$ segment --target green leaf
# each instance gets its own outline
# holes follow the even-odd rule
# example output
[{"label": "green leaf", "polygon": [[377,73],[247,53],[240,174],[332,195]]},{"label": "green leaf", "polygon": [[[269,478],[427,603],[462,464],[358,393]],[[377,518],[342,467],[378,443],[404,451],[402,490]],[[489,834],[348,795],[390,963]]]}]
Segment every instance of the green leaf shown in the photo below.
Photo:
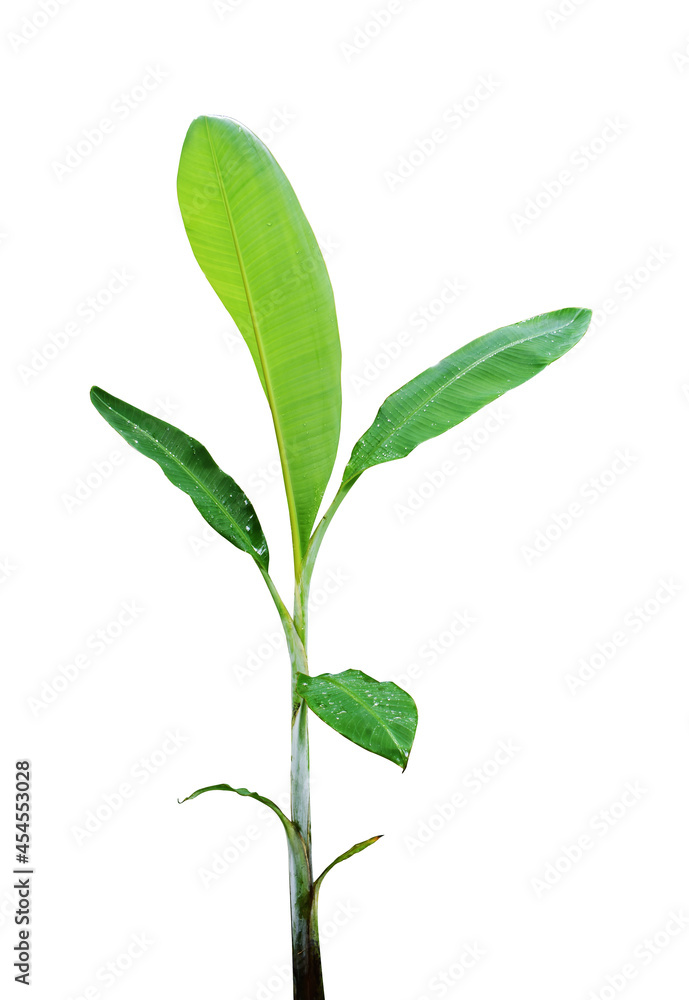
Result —
[{"label": "green leaf", "polygon": [[113,428],[134,448],[157,463],[170,481],[189,496],[206,521],[222,536],[252,556],[262,570],[267,572],[269,559],[267,543],[253,506],[236,482],[218,467],[204,446],[193,438],[167,423],[111,395],[98,387],[92,387],[91,400],[98,411]]},{"label": "green leaf", "polygon": [[297,691],[309,707],[319,718],[345,737],[363,748],[388,759],[406,769],[417,725],[417,710],[413,698],[405,691],[393,682],[380,682],[360,671],[351,669],[337,674],[328,673],[315,676],[299,673],[297,679]]},{"label": "green leaf", "polygon": [[339,438],[341,401],[341,353],[332,289],[318,244],[289,182],[268,149],[250,130],[230,118],[203,116],[192,122],[183,145],[178,176],[178,196],[185,227],[195,256],[206,277],[233,318],[248,345],[272,412],[290,513],[296,567],[300,565],[334,462]]},{"label": "green leaf", "polygon": [[359,853],[376,842],[381,839],[382,835],[378,835],[362,842],[357,843],[347,851],[339,856],[329,865],[324,870],[314,883],[314,898],[317,901],[320,888],[325,875],[334,867],[338,864]]},{"label": "green leaf", "polygon": [[182,803],[196,798],[205,793],[213,791],[227,791],[256,800],[269,807],[279,818],[286,832],[289,845],[295,852],[296,856],[301,862],[305,855],[304,843],[295,826],[274,801],[268,798],[244,788],[237,788],[224,783],[209,786],[199,789],[178,802]]},{"label": "green leaf", "polygon": [[541,315],[494,331],[469,343],[419,375],[386,398],[371,426],[356,443],[343,477],[343,485],[354,480],[372,466],[404,457],[420,444],[453,427],[509,390],[526,381],[571,349],[583,336],[591,320],[591,310],[571,308]]},{"label": "green leaf", "polygon": [[289,824],[291,827],[291,822],[277,804],[270,799],[259,794],[242,787],[235,787],[223,783],[210,786],[207,786],[197,790],[179,801],[183,803],[194,799],[201,795],[211,791],[229,791],[241,796],[253,798],[272,809],[284,825]]}]

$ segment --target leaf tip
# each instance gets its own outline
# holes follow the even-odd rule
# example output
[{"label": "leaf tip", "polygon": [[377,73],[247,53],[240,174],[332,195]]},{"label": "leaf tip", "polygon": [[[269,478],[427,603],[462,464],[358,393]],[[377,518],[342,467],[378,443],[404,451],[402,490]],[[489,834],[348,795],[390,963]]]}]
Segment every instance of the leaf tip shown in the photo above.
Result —
[{"label": "leaf tip", "polygon": [[586,332],[591,322],[593,313],[591,309],[582,307],[571,307],[563,311],[569,313],[571,317],[570,323],[581,330],[581,337]]}]

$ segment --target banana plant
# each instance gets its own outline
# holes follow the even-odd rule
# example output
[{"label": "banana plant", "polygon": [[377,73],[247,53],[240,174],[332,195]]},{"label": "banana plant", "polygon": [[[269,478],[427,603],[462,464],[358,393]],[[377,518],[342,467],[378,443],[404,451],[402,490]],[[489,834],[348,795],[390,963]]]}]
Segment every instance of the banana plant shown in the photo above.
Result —
[{"label": "banana plant", "polygon": [[588,309],[565,308],[497,329],[459,348],[385,398],[371,426],[356,441],[330,505],[316,522],[337,456],[341,411],[341,352],[333,293],[319,245],[286,176],[262,141],[245,126],[230,118],[204,116],[192,121],[182,148],[177,187],[183,225],[198,264],[238,328],[250,352],[272,416],[289,512],[294,569],[294,600],[291,612],[271,577],[268,544],[253,505],[236,481],[219,468],[203,445],[179,429],[94,386],[90,399],[104,419],[134,448],[158,464],[167,478],[187,495],[214,530],[253,560],[271,595],[285,633],[291,666],[291,804],[289,817],[274,802],[257,793],[222,781],[197,790],[181,801],[219,790],[253,798],[273,809],[285,831],[288,851],[295,1000],[324,1000],[318,928],[318,896],[324,877],[337,865],[377,842],[377,835],[351,846],[314,878],[311,838],[308,725],[310,712],[348,740],[406,770],[417,726],[417,708],[411,696],[393,682],[377,680],[358,669],[311,674],[307,654],[307,619],[310,583],[320,546],[335,513],[361,476],[375,466],[405,457],[423,443],[462,422],[490,402],[529,379],[570,350],[584,334],[592,317]]}]

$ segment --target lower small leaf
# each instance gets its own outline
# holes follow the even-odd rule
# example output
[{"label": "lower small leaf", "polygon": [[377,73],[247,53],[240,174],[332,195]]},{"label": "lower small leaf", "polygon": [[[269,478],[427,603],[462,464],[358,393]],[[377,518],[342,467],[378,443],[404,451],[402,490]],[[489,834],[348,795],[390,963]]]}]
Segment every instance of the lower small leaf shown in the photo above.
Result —
[{"label": "lower small leaf", "polygon": [[304,846],[303,841],[297,829],[291,821],[283,812],[275,802],[268,798],[244,788],[237,788],[224,783],[210,786],[199,789],[183,799],[179,800],[180,804],[193,799],[207,792],[214,791],[228,791],[233,792],[241,796],[250,797],[271,808],[278,817],[286,831],[290,847],[296,850],[300,857],[304,852]]},{"label": "lower small leaf", "polygon": [[382,835],[378,835],[367,840],[356,844],[347,851],[339,856],[329,865],[324,870],[314,883],[314,898],[317,903],[318,895],[323,880],[326,874],[334,867],[338,864],[359,853],[376,842],[381,839]]}]

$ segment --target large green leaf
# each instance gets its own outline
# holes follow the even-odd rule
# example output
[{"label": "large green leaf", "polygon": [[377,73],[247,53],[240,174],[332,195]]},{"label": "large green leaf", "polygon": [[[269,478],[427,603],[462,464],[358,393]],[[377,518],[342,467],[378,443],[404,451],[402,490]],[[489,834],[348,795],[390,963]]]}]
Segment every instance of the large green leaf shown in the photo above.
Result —
[{"label": "large green leaf", "polygon": [[203,445],[175,427],[111,395],[98,387],[92,387],[91,400],[98,411],[115,430],[134,448],[157,463],[170,481],[189,496],[206,521],[225,538],[244,551],[250,554],[262,569],[267,571],[269,558],[267,543],[253,506],[236,482],[219,468]]},{"label": "large green leaf", "polygon": [[343,484],[350,483],[372,466],[404,457],[420,444],[453,427],[507,391],[528,380],[572,348],[586,332],[591,318],[591,310],[570,308],[544,314],[494,331],[469,343],[419,375],[386,398],[373,423],[355,445],[343,477]]},{"label": "large green leaf", "polygon": [[183,145],[178,176],[178,196],[185,227],[197,262],[241,331],[252,355],[272,412],[291,517],[296,564],[300,563],[334,463],[339,436],[341,403],[341,353],[332,289],[318,244],[289,182],[268,149],[250,130],[232,119],[203,116],[192,122]]},{"label": "large green leaf", "polygon": [[319,718],[345,737],[363,748],[388,759],[406,769],[415,734],[418,719],[416,706],[412,697],[394,682],[379,682],[359,670],[352,669],[336,674],[327,673],[315,676],[298,673],[297,690],[308,706]]}]

